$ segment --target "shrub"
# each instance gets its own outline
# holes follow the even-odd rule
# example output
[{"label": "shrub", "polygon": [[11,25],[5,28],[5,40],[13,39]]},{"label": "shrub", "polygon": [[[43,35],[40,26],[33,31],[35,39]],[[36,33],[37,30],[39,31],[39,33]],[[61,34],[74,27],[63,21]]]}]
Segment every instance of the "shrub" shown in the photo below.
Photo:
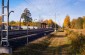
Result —
[{"label": "shrub", "polygon": [[73,32],[69,32],[68,38],[70,39],[68,40],[74,41],[78,40],[79,36],[78,37],[78,33]]},{"label": "shrub", "polygon": [[84,50],[83,49],[85,42],[85,36],[84,36],[81,34],[79,34],[75,32],[71,32],[68,36],[69,40],[71,40],[71,51],[70,49],[71,53],[81,54],[79,53],[82,53],[80,52]]},{"label": "shrub", "polygon": [[74,31],[66,29],[65,31],[66,35],[68,35],[72,33]]}]

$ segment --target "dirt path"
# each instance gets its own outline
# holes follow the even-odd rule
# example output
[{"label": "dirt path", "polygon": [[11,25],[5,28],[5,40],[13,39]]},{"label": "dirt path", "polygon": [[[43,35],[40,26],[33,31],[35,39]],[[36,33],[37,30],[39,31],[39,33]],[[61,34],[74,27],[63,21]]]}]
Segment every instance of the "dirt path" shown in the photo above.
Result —
[{"label": "dirt path", "polygon": [[58,32],[53,34],[57,35],[55,36],[57,37],[53,37],[49,46],[49,48],[54,48],[53,52],[54,51],[55,52],[51,55],[66,55],[67,54],[68,55],[68,49],[66,49],[69,45],[70,43],[67,37],[65,35],[67,34],[64,32]]},{"label": "dirt path", "polygon": [[50,45],[48,46],[51,47],[55,47],[67,44],[68,42],[68,41],[67,37],[59,37],[61,38],[57,37],[52,40]]},{"label": "dirt path", "polygon": [[52,38],[54,39],[52,39],[50,44],[49,47],[54,47],[63,45],[68,44],[68,38],[66,37],[66,33],[64,32],[58,32],[53,34],[57,36]]}]

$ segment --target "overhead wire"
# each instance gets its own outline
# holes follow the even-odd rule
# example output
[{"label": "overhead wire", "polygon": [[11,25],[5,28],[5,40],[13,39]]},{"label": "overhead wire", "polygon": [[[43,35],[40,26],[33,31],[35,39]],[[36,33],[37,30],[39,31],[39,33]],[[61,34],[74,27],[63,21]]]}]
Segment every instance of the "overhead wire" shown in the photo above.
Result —
[{"label": "overhead wire", "polygon": [[[30,2],[29,4],[29,0],[23,0],[27,5],[31,4],[34,5]],[[37,7],[35,6],[32,7],[34,8],[34,7],[38,10],[41,10]]]}]

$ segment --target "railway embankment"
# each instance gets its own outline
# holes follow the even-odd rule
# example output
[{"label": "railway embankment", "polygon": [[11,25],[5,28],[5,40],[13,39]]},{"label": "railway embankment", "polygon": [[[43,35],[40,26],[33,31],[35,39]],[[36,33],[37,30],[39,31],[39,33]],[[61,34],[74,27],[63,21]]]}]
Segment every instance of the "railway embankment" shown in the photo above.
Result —
[{"label": "railway embankment", "polygon": [[60,31],[56,32],[52,32],[52,33],[48,35],[33,41],[29,43],[25,46],[19,48],[15,51],[14,51],[13,55],[74,55],[79,54],[80,55],[84,54],[85,50],[84,52],[85,48],[84,45],[85,47],[85,36],[82,34],[78,32],[78,33],[73,31],[67,30],[63,32],[58,32]]}]

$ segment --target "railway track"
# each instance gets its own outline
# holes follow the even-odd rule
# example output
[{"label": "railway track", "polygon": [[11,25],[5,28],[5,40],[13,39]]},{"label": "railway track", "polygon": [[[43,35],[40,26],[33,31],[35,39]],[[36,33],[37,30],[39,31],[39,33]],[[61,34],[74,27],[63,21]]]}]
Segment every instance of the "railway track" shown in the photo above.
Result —
[{"label": "railway track", "polygon": [[[28,30],[28,32],[27,34],[27,30],[11,30],[9,31],[9,35],[8,39],[15,38],[17,37],[29,35],[42,32],[50,30],[54,30],[52,29],[48,29],[44,28],[46,29],[34,29]],[[6,30],[3,31],[3,36],[6,36]],[[1,30],[0,33],[1,35]],[[1,37],[1,36],[0,35],[0,37]]]},{"label": "railway track", "polygon": [[[10,46],[14,49],[24,45],[27,43],[27,39],[28,39],[28,43],[32,41],[42,37],[54,31],[54,29],[34,29],[32,30],[28,30],[28,36],[27,34],[27,30],[24,30],[20,31],[22,30],[18,30],[14,31],[16,30],[12,31],[9,31],[9,42]],[[3,34],[5,34],[4,37],[6,35],[6,31],[5,30]]]}]

